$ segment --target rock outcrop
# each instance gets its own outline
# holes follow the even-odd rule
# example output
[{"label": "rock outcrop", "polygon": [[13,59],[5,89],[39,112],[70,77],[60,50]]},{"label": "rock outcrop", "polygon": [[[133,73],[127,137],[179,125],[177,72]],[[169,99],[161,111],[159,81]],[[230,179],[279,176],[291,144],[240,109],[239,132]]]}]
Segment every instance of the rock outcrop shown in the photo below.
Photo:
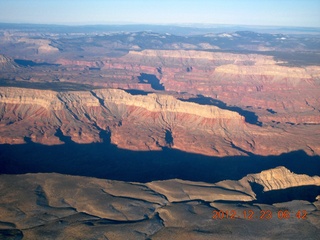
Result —
[{"label": "rock outcrop", "polygon": [[[116,62],[128,71],[143,71],[148,73],[157,75],[163,84],[166,90],[199,94],[219,99],[228,104],[245,108],[249,106],[261,119],[267,123],[278,122],[284,123],[291,122],[295,124],[314,123],[319,124],[319,115],[320,103],[318,98],[320,85],[319,84],[319,76],[320,70],[319,66],[297,67],[293,67],[285,66],[285,62],[276,60],[271,56],[255,54],[240,54],[196,51],[192,50],[145,50],[140,52],[131,51],[125,56],[119,59],[109,60],[105,63],[104,68],[109,69],[113,67]],[[270,114],[267,109],[272,109],[275,114]],[[159,74],[159,68],[162,68]]]},{"label": "rock outcrop", "polygon": [[[122,90],[112,89],[103,89],[88,91],[57,92],[46,90],[39,90],[16,88],[0,88],[0,123],[1,143],[24,143],[26,138],[30,138],[34,142],[45,144],[62,144],[63,140],[58,136],[57,131],[61,129],[62,135],[71,137],[72,141],[79,143],[89,143],[102,141],[100,136],[101,132],[111,132],[111,142],[121,148],[136,150],[159,150],[166,146],[184,151],[214,156],[225,156],[246,155],[250,153],[262,155],[279,154],[302,149],[310,155],[319,154],[320,149],[318,136],[319,128],[315,125],[309,125],[293,126],[289,129],[274,128],[269,126],[260,127],[246,122],[244,117],[235,112],[208,105],[199,105],[195,103],[181,101],[171,96],[163,94],[131,95]],[[298,132],[300,134],[299,138],[292,137]]]},{"label": "rock outcrop", "polygon": [[25,80],[37,82],[47,82],[54,81],[79,83],[106,88],[137,89],[148,91],[155,91],[150,83],[140,81],[141,74],[150,74],[158,79],[166,91],[170,91],[197,95],[199,94],[222,101],[230,106],[235,106],[252,111],[258,116],[260,122],[277,127],[287,124],[320,124],[320,110],[319,94],[320,84],[319,80],[320,72],[320,65],[295,67],[289,66],[286,62],[278,60],[271,56],[259,54],[243,54],[189,50],[144,50],[140,51],[131,51],[126,55],[118,57],[100,57],[96,58],[92,56],[80,58],[69,57],[62,54],[51,59],[50,54],[37,55],[36,62],[44,62],[60,64],[55,71],[44,70],[40,68],[34,69],[24,69],[18,74],[14,71],[5,75],[7,79]]},{"label": "rock outcrop", "polygon": [[13,71],[17,69],[18,67],[18,65],[13,61],[14,60],[10,58],[0,54],[0,68],[1,72]]},{"label": "rock outcrop", "polygon": [[[289,178],[304,179],[300,185],[320,183],[319,177],[302,176],[291,173],[285,168],[269,169],[259,174],[249,175],[239,181],[226,181],[214,184],[186,181],[175,179],[145,183],[124,182],[50,173],[46,174],[0,175],[0,189],[1,193],[0,204],[0,238],[10,237],[33,239],[47,238],[62,239],[99,239],[105,237],[109,239],[126,239],[130,237],[134,239],[184,239],[188,238],[201,239],[211,239],[216,237],[220,239],[243,238],[244,234],[253,237],[248,239],[286,236],[291,239],[313,239],[320,235],[319,222],[319,201],[310,202],[297,200],[272,204],[259,204],[251,202],[256,198],[249,184],[242,188],[244,181],[251,181],[252,175],[256,179],[264,179],[266,174],[277,175],[278,181],[285,181]],[[272,211],[272,219],[259,219],[261,211]],[[278,213],[285,210],[290,213],[291,219],[278,219]],[[306,214],[307,221],[296,217],[298,211],[304,212],[300,215]],[[249,210],[254,213],[254,218],[248,218]],[[280,189],[289,185],[273,185]],[[221,213],[216,216],[215,211]]]},{"label": "rock outcrop", "polygon": [[23,43],[27,45],[29,49],[30,48],[35,49],[36,53],[39,54],[54,54],[59,52],[59,49],[51,45],[51,41],[46,39],[38,39],[26,38],[22,38],[18,40],[19,43]]},{"label": "rock outcrop", "polygon": [[195,36],[178,36],[148,32],[131,32],[107,33],[101,28],[87,29],[83,32],[66,27],[30,26],[9,25],[0,30],[0,49],[7,56],[0,55],[0,171],[5,174],[0,175],[0,239],[241,239],[316,239],[320,234],[320,179],[319,175],[320,135],[320,70],[318,36],[304,35],[263,34],[248,32],[210,34]]},{"label": "rock outcrop", "polygon": [[264,189],[262,190],[267,191],[276,190],[289,188],[309,185],[320,186],[320,177],[318,176],[311,177],[307,175],[303,174],[294,174],[284,167],[278,167],[274,169],[267,170],[257,174],[251,174],[246,177],[247,181],[256,183],[262,185]]},{"label": "rock outcrop", "polygon": [[236,190],[234,191],[245,192],[251,196],[255,196],[255,194],[252,190],[250,184],[252,183],[256,183],[262,186],[264,192],[304,186],[320,186],[320,176],[309,176],[305,174],[297,174],[292,172],[283,166],[280,166],[275,168],[266,170],[256,174],[249,174],[238,181],[232,181],[228,180],[219,182],[215,186]]}]

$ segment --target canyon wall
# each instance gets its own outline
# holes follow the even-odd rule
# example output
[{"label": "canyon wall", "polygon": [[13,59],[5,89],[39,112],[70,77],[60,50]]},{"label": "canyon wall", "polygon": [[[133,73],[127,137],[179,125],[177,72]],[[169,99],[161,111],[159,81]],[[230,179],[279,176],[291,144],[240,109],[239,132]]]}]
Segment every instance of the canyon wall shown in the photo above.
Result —
[{"label": "canyon wall", "polygon": [[[59,133],[78,143],[102,142],[101,133],[111,133],[110,142],[121,148],[136,150],[161,150],[164,146],[190,152],[214,156],[224,156],[247,155],[251,153],[263,155],[279,154],[297,150],[303,150],[311,155],[319,155],[319,129],[317,125],[297,125],[285,130],[269,126],[259,126],[247,123],[239,113],[212,106],[180,101],[173,97],[162,93],[143,95],[132,95],[122,90],[116,89],[100,89],[89,91],[77,91],[61,92],[16,88],[0,88],[0,124],[1,142],[10,144],[23,143],[28,139],[34,142],[51,145],[56,144],[61,144],[65,141]],[[299,138],[293,137],[299,132]]]},{"label": "canyon wall", "polygon": [[155,90],[150,83],[141,81],[142,74],[150,74],[158,79],[166,91],[198,95],[199,94],[219,100],[230,106],[236,106],[254,112],[262,123],[278,127],[288,124],[320,124],[320,101],[319,97],[320,87],[320,65],[298,66],[290,66],[287,62],[279,60],[272,56],[257,54],[248,54],[187,50],[144,50],[142,51],[132,51],[121,57],[103,57],[95,58],[91,56],[87,58],[79,59],[66,58],[61,56],[53,62],[61,65],[54,71],[39,68],[25,69],[19,73],[15,72],[13,77],[8,74],[4,75],[9,79],[22,80],[36,82],[48,82],[53,81],[87,84],[91,86],[107,88],[136,89],[150,92]]},{"label": "canyon wall", "polygon": [[[102,68],[107,70],[120,69],[137,76],[142,72],[152,74],[158,77],[167,91],[187,92],[194,94],[200,94],[220,100],[228,104],[250,109],[256,113],[262,121],[271,124],[275,122],[285,123],[290,122],[296,124],[320,124],[320,101],[319,97],[320,87],[320,66],[296,67],[286,66],[286,62],[276,60],[271,56],[256,54],[238,54],[230,53],[176,50],[145,50],[140,52],[130,51],[126,56],[116,59],[105,60]],[[270,108],[275,114],[270,113]]]},{"label": "canyon wall", "polygon": [[13,60],[13,59],[1,54],[0,55],[0,69],[2,73],[10,71],[13,71],[17,69],[18,67],[18,66]]}]

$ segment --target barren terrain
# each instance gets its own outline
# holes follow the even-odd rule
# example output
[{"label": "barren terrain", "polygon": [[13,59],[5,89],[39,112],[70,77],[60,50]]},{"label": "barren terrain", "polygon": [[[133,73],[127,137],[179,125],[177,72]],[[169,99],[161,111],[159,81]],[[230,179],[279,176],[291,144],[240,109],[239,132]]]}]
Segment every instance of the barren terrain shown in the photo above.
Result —
[{"label": "barren terrain", "polygon": [[0,189],[0,239],[236,239],[315,239],[319,236],[320,156],[320,36],[317,29],[243,31],[156,26],[102,26],[82,27],[0,24]]},{"label": "barren terrain", "polygon": [[[174,179],[166,181],[155,181],[144,184],[131,182],[123,182],[80,177],[56,174],[31,174],[15,176],[5,175],[0,175],[2,196],[0,202],[1,219],[0,226],[0,234],[7,239],[58,239],[185,239],[272,239],[281,236],[282,239],[313,239],[320,234],[319,223],[320,206],[319,201],[311,202],[304,200],[270,204],[256,201],[256,194],[250,187],[251,182],[263,182],[267,192],[280,187],[284,190],[292,186],[320,185],[320,178],[293,174],[283,167],[266,171],[259,174],[249,175],[238,181],[224,181],[213,184],[185,181]],[[270,175],[286,179],[282,186],[267,180]],[[222,215],[215,219],[214,211],[235,212],[235,216]],[[270,211],[273,216],[269,219],[261,218],[261,211]],[[282,219],[277,216],[285,210],[290,214],[289,218]],[[298,218],[295,214],[303,209],[306,219]],[[255,213],[253,218],[243,215],[246,211]]]}]

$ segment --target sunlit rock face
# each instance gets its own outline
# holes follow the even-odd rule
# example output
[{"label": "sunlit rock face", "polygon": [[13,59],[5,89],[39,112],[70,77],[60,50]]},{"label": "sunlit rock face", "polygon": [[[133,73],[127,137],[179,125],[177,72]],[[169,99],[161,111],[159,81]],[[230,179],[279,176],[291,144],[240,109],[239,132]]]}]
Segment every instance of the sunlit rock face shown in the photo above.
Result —
[{"label": "sunlit rock face", "polygon": [[319,168],[320,142],[320,86],[319,37],[315,34],[263,34],[250,32],[216,33],[193,36],[178,36],[147,31],[137,32],[118,31],[114,33],[84,28],[85,32],[74,32],[74,27],[51,26],[26,28],[11,30],[0,24],[0,81],[0,173],[0,239],[224,239],[317,239],[320,235],[319,208],[320,189]]},{"label": "sunlit rock face", "polygon": [[[129,131],[125,123],[130,123],[134,114],[119,116],[117,112],[107,111],[102,107],[96,106],[97,110],[116,117],[102,120],[97,119],[99,124],[89,130],[85,127],[80,137],[78,127],[61,127],[62,132],[76,142],[87,143],[99,141],[97,128],[112,130],[112,142],[124,148],[131,149],[160,149],[168,144],[163,140],[165,134],[169,132],[175,140],[171,147],[183,150],[217,156],[236,155],[242,154],[246,151],[264,155],[271,154],[278,154],[295,150],[303,150],[309,154],[319,154],[318,127],[320,123],[319,82],[320,70],[318,65],[300,66],[292,66],[271,56],[258,54],[246,54],[198,51],[192,50],[147,50],[131,51],[123,56],[110,58],[106,57],[78,59],[61,57],[52,63],[62,64],[54,70],[38,68],[21,68],[3,72],[4,76],[15,75],[15,83],[38,83],[49,82],[83,84],[87,84],[92,87],[115,88],[141,90],[147,92],[157,92],[157,96],[169,95],[167,101],[174,101],[169,96],[186,99],[201,95],[223,103],[229,107],[236,107],[254,114],[263,127],[258,129],[253,126],[247,126],[238,127],[238,135],[234,131],[237,125],[236,120],[229,124],[227,120],[223,120],[223,124],[219,124],[216,117],[214,123],[208,123],[214,119],[193,114],[203,107],[193,105],[193,112],[181,110],[181,102],[174,110],[176,116],[171,117],[172,109],[166,110],[168,118],[165,122],[160,119],[157,123],[163,125],[155,134],[152,128],[146,129],[146,125],[138,127],[144,131],[137,133],[136,128]],[[140,114],[146,121],[132,121],[137,123],[152,122],[152,119],[147,120],[150,110],[133,104],[130,109],[121,111],[137,111],[132,108],[146,109],[147,113]],[[42,140],[40,134],[36,134],[32,137],[35,141],[50,144],[49,137],[55,134],[51,129]],[[3,56],[1,61],[8,65],[19,68],[10,58]],[[153,104],[157,99],[149,95],[143,97],[138,101],[143,101]],[[3,142],[22,142],[17,135],[11,140],[4,136]],[[72,110],[72,105],[64,93],[59,93],[68,106]],[[146,80],[147,76],[159,82],[156,90],[153,84]],[[127,94],[124,100],[127,105],[139,96],[129,97]],[[203,127],[213,124],[223,126],[219,130]],[[90,121],[78,113],[80,121],[95,122],[93,117]],[[132,138],[128,140],[131,132],[136,132],[136,139]],[[234,148],[230,149],[232,144],[245,151],[240,152]],[[157,115],[160,111],[156,110],[151,113]],[[90,93],[86,93],[90,98],[94,97]],[[250,127],[244,133],[242,129]],[[149,116],[154,119],[160,116]],[[183,123],[172,123],[179,120]],[[59,140],[51,140],[56,144]],[[106,98],[111,103],[114,100]],[[298,135],[302,138],[293,138]],[[89,117],[93,113],[87,113]],[[81,111],[81,107],[76,111]]]},{"label": "sunlit rock face", "polygon": [[153,74],[161,81],[166,91],[188,92],[194,94],[199,94],[221,100],[229,105],[233,105],[252,110],[258,115],[261,121],[270,124],[277,122],[284,124],[288,122],[295,124],[320,124],[319,108],[320,104],[318,96],[320,85],[319,81],[320,71],[319,65],[297,66],[291,66],[286,62],[264,54],[243,54],[189,50],[153,50],[147,49],[140,51],[131,51],[124,56],[116,58],[102,58],[98,61],[74,61],[66,59],[60,59],[55,62],[67,67],[95,67],[101,70],[100,75],[104,78],[97,81],[87,78],[77,77],[77,80],[70,79],[69,81],[77,81],[108,87],[131,88],[144,89],[149,92],[148,84],[138,84],[137,79],[141,73]]},{"label": "sunlit rock face", "polygon": [[[205,95],[218,98],[231,105],[244,106],[242,107],[251,106],[258,112],[260,116],[266,119],[283,122],[291,120],[295,123],[319,123],[319,113],[313,109],[319,109],[320,104],[318,99],[319,83],[319,76],[320,70],[319,66],[297,67],[282,66],[283,63],[275,60],[270,56],[251,54],[216,53],[193,51],[184,51],[146,50],[141,52],[130,52],[127,56],[123,57],[123,61],[146,62],[153,63],[154,66],[162,66],[161,71],[161,81],[168,90],[181,91]],[[270,116],[265,112],[256,110],[260,107],[265,110],[272,109],[278,113],[286,113],[274,116]],[[314,120],[308,120],[308,115],[310,118],[314,117]]]},{"label": "sunlit rock face", "polygon": [[0,70],[3,72],[14,71],[19,68],[17,64],[13,61],[14,60],[4,55],[0,54]]},{"label": "sunlit rock face", "polygon": [[[26,137],[31,139],[31,141],[49,145],[60,144],[64,143],[57,134],[58,129],[65,136],[71,137],[72,141],[79,143],[101,142],[100,132],[111,132],[111,142],[121,148],[135,150],[159,150],[164,147],[169,147],[189,152],[197,153],[214,156],[226,156],[245,155],[252,153],[263,155],[279,154],[301,149],[310,154],[319,154],[319,135],[313,134],[319,131],[316,125],[304,126],[294,126],[286,131],[268,126],[259,126],[247,123],[244,117],[233,111],[221,109],[215,106],[203,105],[178,100],[172,96],[162,94],[132,95],[122,90],[106,89],[86,91],[59,92],[44,90],[37,90],[17,88],[0,88],[1,126],[0,130],[2,135],[1,142],[10,144],[23,143]],[[301,133],[299,138],[291,138],[297,132]]]},{"label": "sunlit rock face", "polygon": [[307,185],[318,185],[319,187],[320,181],[320,177],[318,176],[311,177],[307,175],[302,174],[298,175],[291,172],[287,169],[283,167],[279,167],[271,170],[264,171],[258,174],[254,174],[248,175],[246,179],[251,182],[254,182],[259,184],[263,186],[263,191],[268,191],[287,188],[300,186]]},{"label": "sunlit rock face", "polygon": [[[104,237],[111,239],[121,239],[131,237],[135,239],[161,239],[166,238],[183,239],[187,236],[197,239],[208,239],[216,237],[223,239],[242,238],[243,234],[252,235],[259,238],[267,238],[285,235],[293,239],[309,238],[314,239],[320,232],[317,218],[320,208],[318,201],[294,201],[270,204],[263,204],[255,203],[256,195],[249,182],[254,181],[264,186],[266,191],[277,189],[282,190],[295,186],[320,185],[320,177],[295,174],[283,167],[279,167],[256,174],[250,174],[238,181],[224,181],[213,184],[175,179],[145,183],[113,181],[86,177],[71,176],[52,173],[48,174],[0,175],[0,188],[2,195],[0,202],[0,237],[9,236],[19,239],[23,237],[27,239],[51,238],[58,239],[100,239]],[[235,218],[228,217],[215,218],[215,213],[221,211],[236,212]],[[269,210],[273,214],[271,219],[259,219],[261,210]],[[291,219],[278,219],[278,212],[285,210],[291,214]],[[308,220],[297,219],[296,213],[300,210],[304,210]],[[249,219],[244,213],[251,210],[258,218]]]}]

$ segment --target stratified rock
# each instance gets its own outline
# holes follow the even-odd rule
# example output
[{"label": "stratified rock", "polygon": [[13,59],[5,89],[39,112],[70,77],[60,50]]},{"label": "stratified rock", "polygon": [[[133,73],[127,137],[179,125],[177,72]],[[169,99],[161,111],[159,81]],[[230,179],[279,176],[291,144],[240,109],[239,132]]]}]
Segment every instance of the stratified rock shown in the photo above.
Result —
[{"label": "stratified rock", "polygon": [[[289,178],[302,179],[307,179],[299,185],[314,184],[320,177],[310,177],[291,173],[282,167],[274,169],[267,170],[259,174],[250,174],[246,177],[238,181],[226,181],[213,184],[175,179],[145,183],[135,183],[65,175],[52,173],[43,174],[7,175],[0,175],[0,189],[1,193],[0,204],[0,238],[10,237],[18,239],[22,237],[29,239],[102,239],[106,237],[113,239],[184,239],[188,238],[201,239],[257,239],[279,238],[302,239],[314,239],[320,234],[319,223],[320,216],[317,202],[297,201],[283,202],[270,205],[252,203],[252,188],[246,186],[240,191],[240,185],[245,185],[243,181],[251,181],[250,177],[263,178],[267,173],[275,173],[280,171],[284,174],[278,176],[278,181],[284,181]],[[286,220],[278,217],[278,211],[289,211],[291,218]],[[261,211],[272,211],[272,219],[260,219]],[[303,211],[307,216],[307,220],[296,218],[297,211]],[[249,211],[253,212],[253,218],[248,218]],[[289,186],[277,185],[279,190]],[[215,211],[221,214],[215,218]]]},{"label": "stratified rock", "polygon": [[[284,123],[289,122],[297,124],[319,124],[320,119],[319,108],[320,110],[319,93],[319,82],[320,66],[296,67],[286,66],[286,63],[276,60],[271,56],[255,54],[242,54],[196,51],[194,50],[145,50],[140,52],[132,51],[122,58],[112,60],[113,64],[117,63],[122,65],[126,69],[135,72],[137,68],[148,73],[157,75],[157,68],[161,66],[161,75],[159,77],[166,90],[170,91],[185,92],[217,98],[230,105],[239,106],[243,108],[250,106],[252,110],[256,112],[261,121],[268,123],[277,122]],[[104,67],[109,70],[113,65],[108,62]],[[272,115],[266,109],[271,109],[277,113]],[[188,71],[188,67],[192,66],[192,71]],[[153,69],[149,67],[153,65]]]},{"label": "stratified rock", "polygon": [[[101,142],[100,132],[111,132],[111,143],[115,144],[120,148],[135,150],[159,150],[165,147],[169,147],[189,152],[215,156],[224,156],[247,155],[249,152],[262,155],[279,154],[303,149],[309,154],[319,154],[320,149],[319,142],[319,128],[315,125],[306,126],[300,125],[287,129],[275,128],[268,126],[259,127],[245,122],[245,118],[238,113],[228,110],[221,109],[215,106],[201,105],[194,103],[181,101],[171,96],[163,94],[131,95],[122,90],[112,89],[104,89],[88,91],[57,92],[46,90],[38,90],[18,88],[9,88],[1,87],[0,92],[0,123],[1,143],[15,144],[24,142],[25,137],[29,138],[34,142],[51,145],[64,143],[57,131],[62,131],[62,135],[70,137],[72,141],[79,143]],[[299,138],[294,137],[298,132]],[[170,134],[171,141],[167,140]]]},{"label": "stratified rock", "polygon": [[297,174],[293,173],[284,167],[281,166],[274,169],[263,171],[257,174],[251,174],[246,177],[246,180],[250,182],[254,182],[259,184],[263,186],[263,191],[268,191],[288,188],[300,186],[312,185],[316,186],[320,186],[320,176],[315,176],[311,177],[307,175],[303,174]]},{"label": "stratified rock", "polygon": [[0,70],[3,74],[3,72],[11,71],[15,71],[18,67],[18,65],[13,61],[14,60],[10,58],[0,54]]},{"label": "stratified rock", "polygon": [[18,40],[20,41],[18,42],[23,43],[30,46],[29,47],[29,48],[33,48],[36,50],[37,54],[50,54],[59,53],[59,49],[51,45],[51,41],[46,39],[38,39],[26,38],[22,38]]}]

